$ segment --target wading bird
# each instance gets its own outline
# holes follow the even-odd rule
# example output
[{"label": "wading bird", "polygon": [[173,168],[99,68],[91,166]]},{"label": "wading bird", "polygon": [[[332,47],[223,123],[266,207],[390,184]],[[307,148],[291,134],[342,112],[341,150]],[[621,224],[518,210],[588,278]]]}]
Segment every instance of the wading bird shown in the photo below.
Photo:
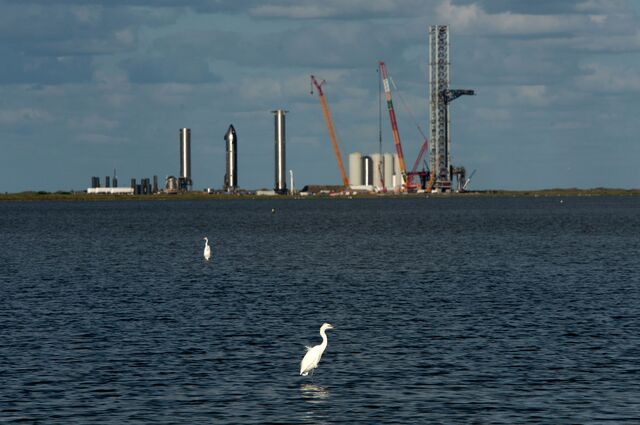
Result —
[{"label": "wading bird", "polygon": [[333,329],[332,325],[328,323],[324,323],[320,329],[320,334],[322,337],[322,343],[313,347],[307,347],[307,352],[301,362],[300,369],[300,375],[305,376],[311,371],[313,376],[313,371],[318,365],[323,353],[327,346],[327,337],[325,333],[326,329]]},{"label": "wading bird", "polygon": [[208,260],[210,259],[211,255],[211,247],[209,246],[208,239],[207,237],[204,237],[205,243],[204,252],[203,254],[205,259]]}]

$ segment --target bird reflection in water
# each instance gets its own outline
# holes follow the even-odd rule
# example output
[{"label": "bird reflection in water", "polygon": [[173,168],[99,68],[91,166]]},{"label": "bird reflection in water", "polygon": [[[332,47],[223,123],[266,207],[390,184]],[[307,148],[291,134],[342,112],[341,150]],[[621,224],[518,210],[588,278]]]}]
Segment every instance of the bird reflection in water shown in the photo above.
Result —
[{"label": "bird reflection in water", "polygon": [[319,402],[328,398],[330,394],[327,388],[310,383],[305,383],[300,386],[301,395],[304,399],[312,403]]}]

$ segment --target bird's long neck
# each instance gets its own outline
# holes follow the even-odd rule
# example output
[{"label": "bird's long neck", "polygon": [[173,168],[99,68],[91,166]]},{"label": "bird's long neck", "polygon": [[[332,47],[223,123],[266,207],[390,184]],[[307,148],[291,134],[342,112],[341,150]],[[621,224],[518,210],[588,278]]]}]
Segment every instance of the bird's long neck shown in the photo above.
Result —
[{"label": "bird's long neck", "polygon": [[321,346],[326,347],[328,342],[327,337],[325,331],[325,329],[322,329],[320,332],[321,338],[322,336],[322,341]]}]

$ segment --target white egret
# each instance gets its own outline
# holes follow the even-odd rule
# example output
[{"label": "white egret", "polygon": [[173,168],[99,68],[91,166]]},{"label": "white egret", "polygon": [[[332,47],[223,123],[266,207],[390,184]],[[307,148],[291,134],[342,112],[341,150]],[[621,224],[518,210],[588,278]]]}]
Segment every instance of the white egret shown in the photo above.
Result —
[{"label": "white egret", "polygon": [[211,247],[209,246],[208,239],[207,237],[204,237],[205,243],[204,252],[203,254],[205,259],[208,260],[210,259],[211,255]]},{"label": "white egret", "polygon": [[327,337],[325,333],[326,329],[333,329],[332,325],[328,323],[324,323],[320,329],[320,334],[322,337],[322,343],[313,347],[307,347],[307,352],[301,362],[300,369],[300,375],[307,376],[309,372],[316,368],[327,346]]}]

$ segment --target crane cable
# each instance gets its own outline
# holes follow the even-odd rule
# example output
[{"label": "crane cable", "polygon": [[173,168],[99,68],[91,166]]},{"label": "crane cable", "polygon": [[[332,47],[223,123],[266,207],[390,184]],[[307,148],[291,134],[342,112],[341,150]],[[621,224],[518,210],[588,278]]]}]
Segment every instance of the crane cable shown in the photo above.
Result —
[{"label": "crane cable", "polygon": [[402,95],[391,76],[389,76],[389,79],[394,88],[396,93],[400,99],[406,111],[411,117],[415,126],[416,126],[420,134],[422,135],[423,139],[427,139],[417,120],[405,101]]}]

